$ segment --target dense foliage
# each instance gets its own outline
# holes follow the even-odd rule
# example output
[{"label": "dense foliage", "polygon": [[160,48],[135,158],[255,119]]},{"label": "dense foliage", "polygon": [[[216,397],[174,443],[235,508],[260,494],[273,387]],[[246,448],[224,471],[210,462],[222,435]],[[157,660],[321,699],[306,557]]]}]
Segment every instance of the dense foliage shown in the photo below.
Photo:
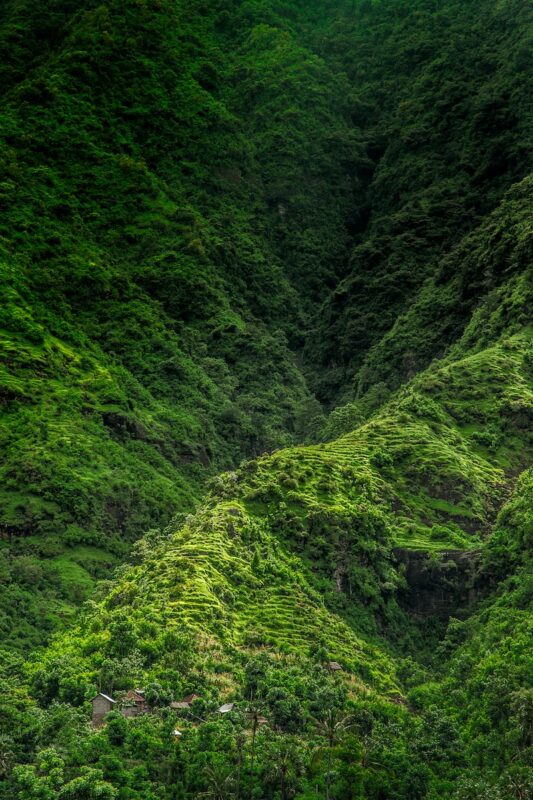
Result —
[{"label": "dense foliage", "polygon": [[[0,282],[0,633],[0,799],[5,800],[184,800],[198,797],[277,800],[531,800],[533,781],[531,410],[533,406],[531,100],[533,14],[524,0],[104,0],[5,1],[0,8]],[[150,712],[130,719],[121,714],[126,692],[143,686]],[[102,726],[91,724],[91,699],[102,690],[118,702]],[[191,693],[199,695],[187,709],[170,706]]]}]

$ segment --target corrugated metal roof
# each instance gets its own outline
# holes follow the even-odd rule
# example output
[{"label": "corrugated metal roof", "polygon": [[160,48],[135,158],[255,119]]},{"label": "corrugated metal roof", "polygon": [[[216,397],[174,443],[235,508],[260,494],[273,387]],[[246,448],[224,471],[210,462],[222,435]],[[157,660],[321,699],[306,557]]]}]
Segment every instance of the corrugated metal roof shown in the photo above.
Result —
[{"label": "corrugated metal roof", "polygon": [[218,713],[226,713],[230,712],[234,709],[235,705],[234,703],[228,703],[223,705],[218,709]]},{"label": "corrugated metal roof", "polygon": [[117,702],[110,697],[102,692],[100,692],[93,698],[93,702],[97,697],[102,697],[114,704]]}]

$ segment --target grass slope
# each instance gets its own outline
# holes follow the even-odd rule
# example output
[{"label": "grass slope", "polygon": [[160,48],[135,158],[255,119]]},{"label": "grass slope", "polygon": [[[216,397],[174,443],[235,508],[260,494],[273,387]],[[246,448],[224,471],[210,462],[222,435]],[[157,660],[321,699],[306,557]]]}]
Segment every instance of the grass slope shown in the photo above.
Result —
[{"label": "grass slope", "polygon": [[[39,645],[90,591],[94,581],[145,531],[197,506],[208,476],[261,453],[316,437],[324,419],[314,391],[330,406],[342,395],[376,409],[388,394],[457,339],[479,296],[489,295],[515,318],[526,294],[523,278],[528,183],[521,183],[494,217],[483,219],[528,169],[527,52],[529,17],[522,4],[448,3],[435,14],[424,0],[400,9],[384,4],[341,2],[327,8],[317,3],[194,3],[88,2],[79,10],[68,0],[55,0],[43,10],[28,0],[8,0],[0,11],[2,124],[1,157],[0,281],[5,299],[0,312],[0,550],[9,585],[3,590],[1,632],[16,648]],[[57,562],[75,576],[78,547],[97,547],[101,557],[85,561],[78,585],[57,575]],[[494,264],[485,266],[483,244],[492,225]]]},{"label": "grass slope", "polygon": [[365,648],[402,618],[395,596],[403,581],[392,551],[397,547],[424,551],[477,550],[484,547],[501,507],[505,504],[528,457],[524,413],[532,407],[531,336],[527,328],[522,333],[499,339],[489,348],[437,363],[411,381],[373,418],[348,435],[327,444],[290,448],[244,463],[238,471],[225,473],[212,481],[209,494],[199,511],[163,534],[154,533],[136,547],[142,562],[122,574],[102,603],[104,629],[93,645],[97,663],[107,647],[109,626],[126,612],[132,628],[142,628],[148,617],[157,622],[159,641],[169,630],[192,631],[202,646],[236,651],[264,647],[283,653],[306,653],[320,634],[335,657],[363,676],[372,676],[379,687],[380,656]]},{"label": "grass slope", "polygon": [[[187,800],[201,796],[217,798],[375,800],[529,800],[531,782],[530,589],[532,356],[531,347],[531,209],[529,80],[531,12],[522,0],[340,2],[128,0],[98,2],[9,0],[1,6],[0,271],[4,302],[0,311],[0,633],[0,676],[5,690],[0,711],[0,797],[4,800]],[[415,553],[438,579],[434,590],[456,603],[445,637],[443,618],[408,613],[405,564]],[[155,711],[129,722],[115,714],[98,731],[89,726],[90,698],[98,689],[117,694],[143,684]],[[191,711],[177,718],[168,703],[192,691],[202,695]],[[466,586],[450,551],[475,559]],[[216,714],[222,701],[237,702],[231,715]],[[343,401],[326,419],[314,394],[329,407]],[[339,674],[325,668],[331,658],[343,665]]]},{"label": "grass slope", "polygon": [[[269,798],[267,762],[275,756],[267,743],[272,737],[302,765],[294,780],[294,796],[305,798],[318,787],[332,792],[329,761],[335,764],[333,787],[340,797],[452,798],[496,797],[508,800],[528,781],[528,633],[531,615],[528,583],[530,484],[528,472],[515,481],[528,455],[523,416],[531,404],[531,334],[527,328],[487,347],[437,362],[410,382],[379,413],[352,433],[327,444],[281,450],[214,479],[210,493],[198,511],[162,533],[154,531],[135,546],[133,565],[121,567],[113,581],[87,606],[78,624],[25,666],[24,682],[7,703],[6,718],[13,720],[15,696],[24,698],[23,718],[40,705],[46,731],[55,726],[48,743],[61,741],[65,788],[90,763],[93,783],[121,796],[148,798],[155,788],[163,797],[207,791],[215,768],[219,780],[245,759],[244,783]],[[422,654],[421,633],[397,601],[405,581],[393,551],[397,546],[433,552],[474,548],[482,553],[481,583],[495,587],[472,614],[453,619],[435,653],[426,652],[424,667],[405,652]],[[127,723],[111,716],[105,731],[87,730],[88,700],[97,689],[119,694],[142,682],[156,695],[159,710],[147,718]],[[185,737],[178,764],[167,743],[176,718],[166,708],[169,698],[198,691],[203,699],[179,721]],[[16,768],[13,779],[20,795],[25,785],[47,786],[51,779],[47,765]],[[335,747],[327,758],[318,731],[332,720],[349,719],[350,732],[334,734]],[[252,740],[245,710],[254,701],[269,722]],[[224,700],[238,703],[231,722],[218,719],[214,710]],[[141,777],[137,770],[146,763],[146,736],[160,755]],[[340,675],[330,677],[323,664],[333,657],[344,666]],[[109,753],[128,764],[118,775],[109,769]],[[27,744],[12,740],[23,761]]]},{"label": "grass slope", "polygon": [[[2,7],[0,22],[2,62],[2,219],[0,223],[0,279],[5,300],[0,313],[1,485],[0,521],[2,556],[13,579],[3,599],[2,633],[15,647],[39,644],[58,623],[57,605],[66,613],[73,599],[44,559],[57,555],[76,563],[72,548],[90,545],[106,551],[108,563],[123,555],[133,540],[153,525],[165,524],[175,512],[191,510],[201,495],[206,476],[250,456],[304,436],[310,416],[321,416],[287,342],[302,336],[304,302],[291,284],[292,257],[285,257],[275,230],[276,220],[259,150],[269,150],[247,127],[246,97],[234,97],[232,75],[253,62],[249,42],[233,52],[220,18],[225,8],[202,13],[200,4],[161,3],[152,9],[136,2],[89,3],[81,10],[62,0],[42,10],[23,0],[13,0]],[[346,151],[353,137],[342,114],[335,120],[337,80],[289,34],[279,34],[296,63],[280,54],[275,62],[302,83],[302,108],[296,111],[300,141],[323,155],[315,193],[328,192],[323,173],[339,171],[328,133],[329,124],[347,138]],[[331,216],[322,226],[342,230],[351,200],[350,184],[330,199]],[[337,263],[344,246],[333,235],[305,268],[314,273],[317,259]],[[323,114],[308,128],[307,97],[319,89]],[[295,163],[285,176],[295,186],[303,180],[304,163]],[[255,15],[237,25],[240,37],[250,38]],[[90,583],[80,579],[78,599],[87,596]],[[95,578],[102,570],[89,559],[85,565]],[[314,141],[318,124],[323,143]],[[254,91],[251,73],[246,93]],[[305,212],[295,201],[296,215]]]}]

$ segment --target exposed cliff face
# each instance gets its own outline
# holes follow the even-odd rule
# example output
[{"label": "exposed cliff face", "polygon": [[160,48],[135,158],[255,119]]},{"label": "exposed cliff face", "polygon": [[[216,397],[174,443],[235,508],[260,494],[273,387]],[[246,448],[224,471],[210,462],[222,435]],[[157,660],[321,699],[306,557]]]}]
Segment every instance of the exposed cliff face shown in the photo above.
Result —
[{"label": "exposed cliff face", "polygon": [[399,563],[405,571],[406,588],[399,591],[400,604],[410,613],[420,617],[434,616],[443,619],[458,615],[461,610],[465,610],[488,591],[488,581],[480,576],[481,550],[470,551],[450,550],[431,555],[426,551],[419,551],[397,548],[394,552]]}]

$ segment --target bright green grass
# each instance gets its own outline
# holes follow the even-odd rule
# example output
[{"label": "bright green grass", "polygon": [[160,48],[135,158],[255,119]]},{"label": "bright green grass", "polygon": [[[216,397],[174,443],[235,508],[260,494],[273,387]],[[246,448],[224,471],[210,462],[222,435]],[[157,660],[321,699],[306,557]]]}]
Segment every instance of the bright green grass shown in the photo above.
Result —
[{"label": "bright green grass", "polygon": [[[368,422],[346,436],[326,444],[288,448],[243,464],[237,472],[224,473],[212,482],[212,490],[202,507],[165,537],[147,541],[142,563],[123,572],[105,599],[82,626],[93,654],[84,668],[95,682],[103,654],[112,644],[109,630],[126,615],[133,630],[141,632],[148,620],[154,621],[162,650],[164,635],[189,636],[203,664],[226,658],[236,678],[240,656],[263,651],[306,659],[318,640],[324,643],[331,658],[340,661],[361,685],[386,693],[399,691],[393,659],[376,626],[376,615],[396,633],[402,614],[392,598],[401,581],[393,551],[399,547],[435,554],[449,550],[479,550],[512,484],[494,453],[479,451],[461,431],[448,398],[453,393],[455,408],[474,390],[470,384],[475,373],[475,394],[486,401],[473,410],[479,426],[503,417],[517,392],[526,398],[531,379],[527,368],[528,338],[519,337],[458,361],[442,364],[420,376]],[[510,419],[498,431],[503,447],[518,434]],[[74,549],[70,557],[79,561],[85,550]],[[163,661],[154,674],[166,675]],[[63,639],[56,646],[72,651]],[[75,573],[66,567],[67,580]],[[469,384],[460,388],[465,375]]]}]

